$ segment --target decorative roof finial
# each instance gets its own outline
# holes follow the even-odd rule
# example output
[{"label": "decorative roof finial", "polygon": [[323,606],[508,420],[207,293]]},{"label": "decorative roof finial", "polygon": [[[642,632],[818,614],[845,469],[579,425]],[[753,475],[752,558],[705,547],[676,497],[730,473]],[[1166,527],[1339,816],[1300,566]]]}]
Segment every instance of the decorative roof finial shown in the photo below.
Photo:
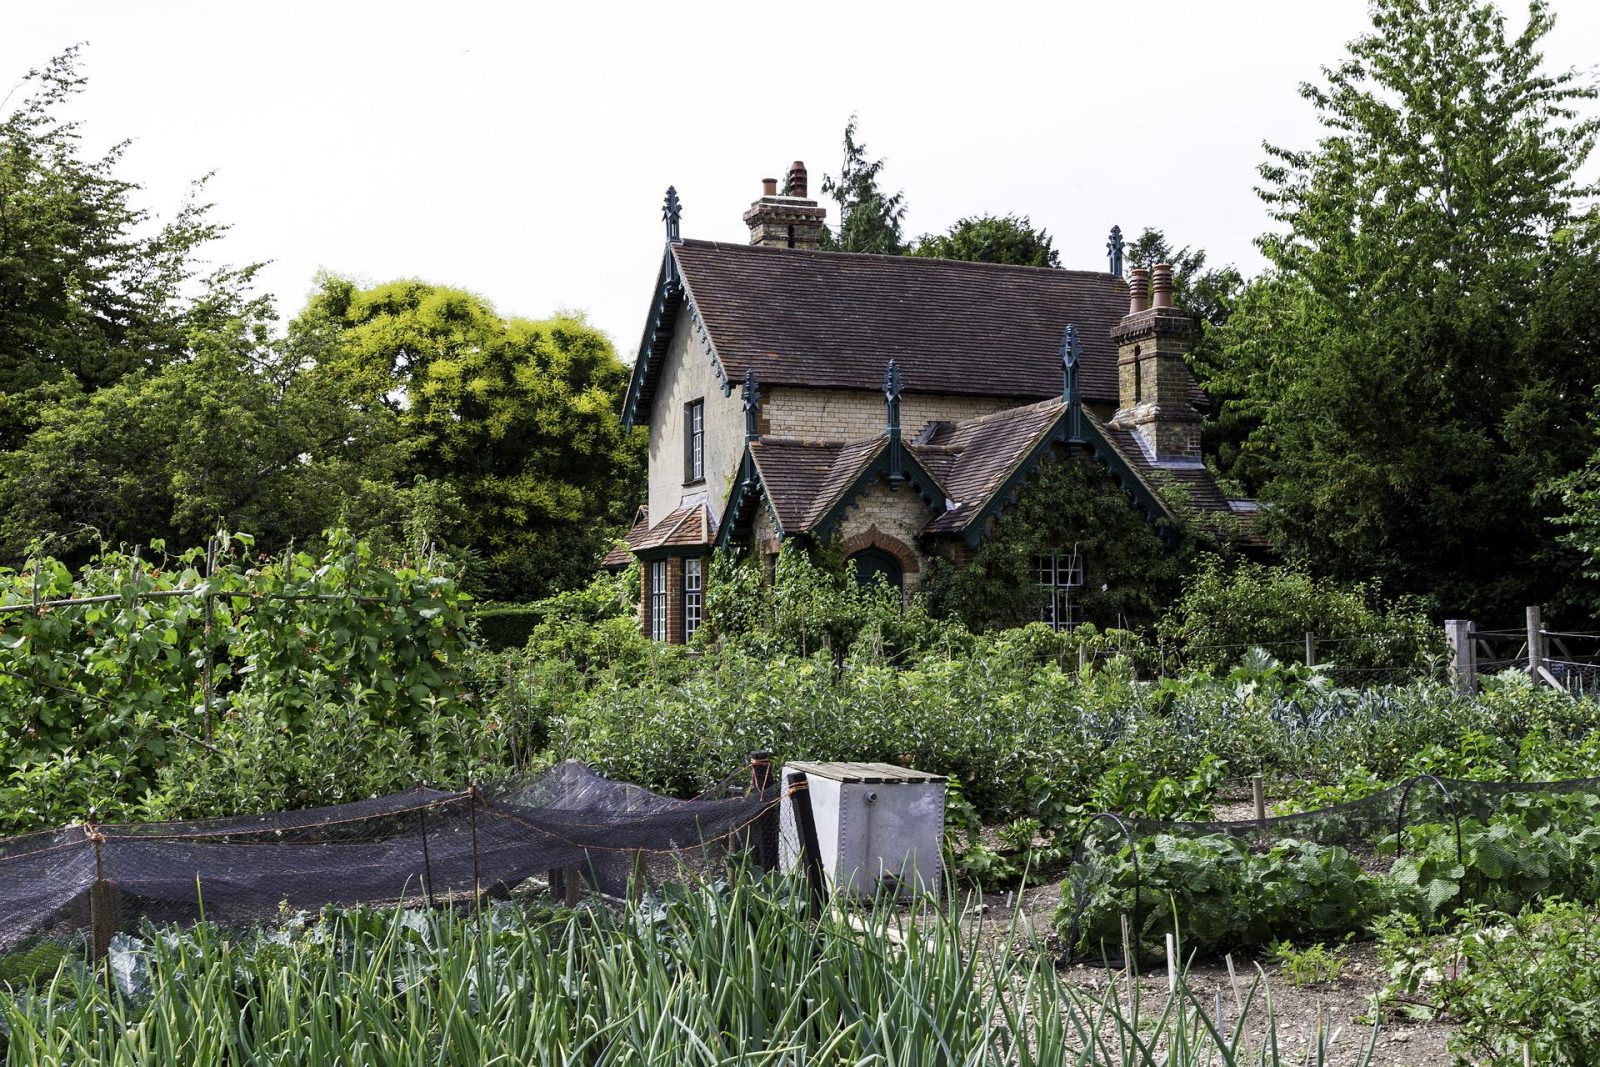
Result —
[{"label": "decorative roof finial", "polygon": [[754,369],[750,367],[746,374],[741,394],[745,419],[746,440],[756,440],[759,436],[757,421],[760,403],[760,388]]},{"label": "decorative roof finial", "polygon": [[1121,230],[1119,225],[1112,225],[1107,246],[1107,252],[1110,263],[1110,274],[1119,277],[1123,275],[1123,253],[1125,245]]},{"label": "decorative roof finial", "polygon": [[900,406],[902,391],[902,381],[897,362],[891,358],[886,368],[883,387],[886,403],[886,422],[888,473],[888,480],[892,488],[905,482],[901,449]]},{"label": "decorative roof finial", "polygon": [[1068,440],[1075,443],[1083,441],[1078,375],[1077,371],[1082,355],[1081,343],[1075,325],[1069,323],[1064,329],[1060,350],[1063,369],[1063,402],[1068,410]]},{"label": "decorative roof finial", "polygon": [[671,242],[676,242],[680,240],[681,203],[674,186],[669,186],[665,194],[662,216],[666,223],[666,241]]}]

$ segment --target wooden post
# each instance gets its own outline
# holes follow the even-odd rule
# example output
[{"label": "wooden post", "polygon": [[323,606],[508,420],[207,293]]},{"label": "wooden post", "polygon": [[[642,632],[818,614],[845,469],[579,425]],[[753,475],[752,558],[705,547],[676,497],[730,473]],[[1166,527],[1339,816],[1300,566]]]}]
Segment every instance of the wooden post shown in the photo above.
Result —
[{"label": "wooden post", "polygon": [[1264,779],[1262,775],[1258,774],[1251,777],[1251,786],[1255,818],[1258,822],[1266,820],[1266,812],[1264,786]]},{"label": "wooden post", "polygon": [[425,803],[418,811],[419,817],[419,827],[424,865],[424,881],[426,892],[430,907],[436,906],[427,831],[426,813],[427,807]]},{"label": "wooden post", "polygon": [[807,776],[802,772],[794,771],[787,775],[788,794],[796,826],[799,832],[803,864],[810,892],[812,918],[820,917],[827,891]]},{"label": "wooden post", "polygon": [[479,864],[479,855],[476,812],[478,799],[478,788],[475,782],[470,784],[469,803],[469,819],[475,906],[481,905],[482,899],[482,894]]},{"label": "wooden post", "polygon": [[213,622],[214,599],[211,584],[218,547],[214,536],[207,545],[204,609],[203,639],[205,646],[202,683],[203,687],[203,733],[206,741],[211,741],[213,736],[213,722],[212,709],[214,661]]},{"label": "wooden post", "polygon": [[1545,667],[1546,653],[1540,605],[1526,607],[1527,644],[1528,648],[1528,673],[1537,680],[1541,675],[1541,669]]},{"label": "wooden post", "polygon": [[1473,636],[1474,624],[1471,620],[1445,620],[1446,637],[1452,651],[1452,673],[1456,689],[1460,692],[1469,694],[1477,690],[1477,657],[1475,641]]},{"label": "wooden post", "polygon": [[104,961],[108,956],[113,924],[110,887],[105,877],[103,855],[104,836],[95,828],[87,827],[94,848],[95,860],[95,881],[91,891],[91,943],[93,958],[97,961]]},{"label": "wooden post", "polygon": [[[751,845],[753,860],[757,868],[764,873],[776,870],[778,865],[779,812],[774,794],[774,802],[764,809],[751,826]],[[752,789],[760,796],[765,797],[773,785],[772,752],[763,750],[750,753],[749,757],[752,779]]]},{"label": "wooden post", "polygon": [[1316,634],[1308,631],[1305,635],[1305,666],[1309,668],[1316,666]]},{"label": "wooden post", "polygon": [[1089,657],[1086,642],[1080,641],[1078,651],[1078,675],[1080,679],[1087,673],[1089,661]]}]

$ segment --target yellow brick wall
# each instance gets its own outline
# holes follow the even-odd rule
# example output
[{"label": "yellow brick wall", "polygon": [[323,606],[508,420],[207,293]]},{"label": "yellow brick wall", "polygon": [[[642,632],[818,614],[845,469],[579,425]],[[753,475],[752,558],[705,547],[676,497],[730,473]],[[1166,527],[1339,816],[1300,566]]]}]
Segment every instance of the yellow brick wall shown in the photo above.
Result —
[{"label": "yellow brick wall", "polygon": [[[835,441],[859,440],[883,433],[885,426],[885,402],[881,393],[838,390],[805,389],[797,387],[763,388],[764,431],[776,436]],[[1027,403],[1024,399],[905,393],[901,401],[901,432],[908,441],[915,438],[931,421],[956,421]]]}]

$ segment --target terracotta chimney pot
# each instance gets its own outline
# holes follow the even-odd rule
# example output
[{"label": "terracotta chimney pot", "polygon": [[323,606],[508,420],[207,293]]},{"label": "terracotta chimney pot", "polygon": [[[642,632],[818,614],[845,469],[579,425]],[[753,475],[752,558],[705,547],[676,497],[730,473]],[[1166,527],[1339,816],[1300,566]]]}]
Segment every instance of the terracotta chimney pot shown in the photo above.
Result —
[{"label": "terracotta chimney pot", "polygon": [[1152,290],[1152,306],[1158,308],[1172,308],[1172,297],[1173,285],[1171,264],[1159,263],[1154,266]]},{"label": "terracotta chimney pot", "polygon": [[789,174],[789,184],[788,195],[802,199],[807,198],[807,171],[803,162],[797,160],[792,163]]},{"label": "terracotta chimney pot", "polygon": [[762,178],[763,192],[763,196],[771,197],[777,195],[777,179],[773,178]]},{"label": "terracotta chimney pot", "polygon": [[1149,271],[1145,268],[1136,268],[1131,271],[1131,279],[1129,285],[1129,315],[1138,314],[1146,310],[1148,297]]}]

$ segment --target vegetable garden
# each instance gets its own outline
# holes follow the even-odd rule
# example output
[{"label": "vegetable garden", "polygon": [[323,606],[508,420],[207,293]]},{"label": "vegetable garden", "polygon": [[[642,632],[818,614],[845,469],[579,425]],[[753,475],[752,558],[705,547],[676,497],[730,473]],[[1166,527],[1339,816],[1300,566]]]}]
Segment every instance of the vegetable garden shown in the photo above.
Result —
[{"label": "vegetable garden", "polygon": [[[266,1003],[259,1026],[195,1053],[229,1063],[289,1039],[272,1018],[352,975],[341,1023],[388,1042],[409,1034],[438,1048],[527,1048],[554,1033],[495,1023],[511,1002],[454,1003],[456,974],[490,968],[466,987],[531,991],[498,970],[534,945],[558,943],[561,965],[613,968],[597,985],[562,991],[566,1047],[579,1062],[631,1062],[623,1051],[651,1048],[679,993],[640,1000],[634,986],[665,981],[737,1002],[716,1033],[764,1034],[774,1063],[826,1021],[852,1055],[874,1055],[864,1014],[834,1015],[832,981],[910,1034],[923,1010],[977,1062],[1029,1062],[1004,1014],[1020,1002],[1062,1021],[1055,1037],[1096,1063],[1121,1061],[1085,1033],[1148,1033],[1216,1052],[1262,1039],[1198,1000],[1162,999],[1165,1021],[1132,1019],[1131,988],[1085,995],[1053,969],[1062,953],[1095,960],[1125,956],[1123,918],[1138,961],[1158,961],[1170,932],[1202,959],[1378,937],[1397,974],[1387,1004],[1438,992],[1421,961],[1406,971],[1404,945],[1427,946],[1562,900],[1595,904],[1600,705],[1509,673],[1485,678],[1480,692],[1458,692],[1415,622],[1373,624],[1409,636],[1405,662],[1384,664],[1393,685],[1341,686],[1336,655],[1395,656],[1396,639],[1328,641],[1330,664],[1308,667],[1242,647],[1212,669],[1172,677],[1150,673],[1175,647],[1192,661],[1204,647],[1112,630],[966,632],[791,559],[769,587],[733,571],[712,575],[705,635],[695,648],[658,647],[637,635],[628,575],[544,603],[526,648],[488,653],[474,643],[470,602],[429,558],[376,559],[367,547],[335,533],[325,556],[249,557],[246,538],[223,538],[212,553],[109,553],[76,574],[50,561],[10,578],[12,611],[0,610],[0,753],[6,769],[0,815],[17,832],[68,822],[226,817],[358,801],[425,783],[450,790],[579,759],[609,777],[684,798],[722,781],[758,748],[784,758],[883,760],[952,775],[946,825],[951,898],[892,919],[909,927],[884,941],[842,910],[797,925],[819,944],[809,971],[790,960],[787,888],[743,882],[654,894],[624,910],[517,897],[489,912],[297,913],[252,933],[198,926],[191,935],[129,927],[107,988],[84,946],[0,959],[0,1006],[13,1062],[71,1045],[132,1063],[159,1061],[184,1026],[170,968],[209,974],[206,997]],[[990,943],[961,933],[973,889],[995,896],[1058,883],[1057,908],[1001,961]],[[771,934],[748,965],[794,978],[765,1001],[710,976],[700,955],[728,951],[721,909],[735,903]],[[875,968],[908,983],[902,957],[928,950],[923,965],[967,976],[960,998],[938,983],[856,988]],[[1210,577],[1201,604],[1180,605],[1194,634],[1216,634],[1203,613],[1233,608]],[[1259,824],[1232,799],[1245,778],[1261,777],[1273,815]],[[1438,997],[1440,1013],[1480,1011],[1464,975]],[[598,1029],[584,1005],[640,1003]],[[728,1055],[694,1024],[706,1063]],[[407,980],[424,944],[439,957]]]}]

